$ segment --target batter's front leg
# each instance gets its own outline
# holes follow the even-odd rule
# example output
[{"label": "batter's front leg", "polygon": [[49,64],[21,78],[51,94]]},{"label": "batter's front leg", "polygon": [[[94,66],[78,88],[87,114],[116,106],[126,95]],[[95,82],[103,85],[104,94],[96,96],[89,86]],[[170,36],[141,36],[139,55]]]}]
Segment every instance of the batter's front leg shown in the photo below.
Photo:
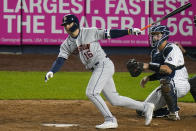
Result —
[{"label": "batter's front leg", "polygon": [[105,68],[98,68],[96,69],[95,69],[90,79],[87,87],[86,92],[87,97],[91,100],[100,112],[101,112],[105,119],[105,121],[111,121],[115,119],[115,118],[110,111],[108,107],[103,99],[100,95],[101,91],[102,93],[103,87],[104,87],[106,83],[108,78],[108,74],[105,72]]}]

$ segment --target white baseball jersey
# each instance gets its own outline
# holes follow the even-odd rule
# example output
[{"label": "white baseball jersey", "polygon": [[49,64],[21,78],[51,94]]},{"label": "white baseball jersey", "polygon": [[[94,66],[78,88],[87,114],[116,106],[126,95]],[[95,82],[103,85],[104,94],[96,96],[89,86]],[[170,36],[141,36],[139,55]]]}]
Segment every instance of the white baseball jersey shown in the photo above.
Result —
[{"label": "white baseball jersey", "polygon": [[[169,44],[168,43],[164,49],[166,49],[168,47],[172,47],[172,49],[170,53],[165,57],[164,58],[164,63],[167,63],[173,65],[177,67],[182,67],[178,69],[175,72],[174,76],[172,77],[171,84],[173,85],[177,92],[177,97],[179,98],[184,96],[188,93],[190,89],[190,85],[188,81],[188,74],[185,66],[184,65],[184,58],[182,53],[179,47],[176,45],[172,43]],[[156,110],[166,105],[166,103],[164,97],[163,97],[159,86],[149,95],[145,101],[148,102],[154,103],[155,105],[155,110]]]},{"label": "white baseball jersey", "polygon": [[[177,95],[178,97],[182,97],[186,95],[189,91],[190,90],[190,86],[188,80],[188,73],[186,68],[184,65],[184,67],[180,69],[175,71],[175,74],[173,78],[175,86],[177,90]],[[183,54],[180,48],[175,44],[170,44],[172,45],[168,45],[174,48],[173,49],[168,55],[166,59],[165,57],[165,63],[168,63],[173,65],[177,67],[179,67],[185,64]]]},{"label": "white baseball jersey", "polygon": [[58,57],[62,57],[66,59],[68,59],[69,55],[78,51],[79,51],[79,56],[81,61],[85,66],[88,69],[92,68],[94,64],[105,57],[107,56],[101,47],[99,42],[97,41],[105,38],[105,32],[104,30],[100,30],[96,28],[81,28],[78,36],[77,39],[75,39],[70,36],[64,41],[60,48],[60,52],[58,56]]}]

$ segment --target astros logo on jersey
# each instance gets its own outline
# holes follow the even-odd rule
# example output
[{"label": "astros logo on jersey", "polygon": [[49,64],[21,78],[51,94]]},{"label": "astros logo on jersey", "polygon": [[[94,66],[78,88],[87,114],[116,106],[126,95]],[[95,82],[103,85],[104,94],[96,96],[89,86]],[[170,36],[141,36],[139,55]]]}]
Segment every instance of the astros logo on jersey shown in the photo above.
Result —
[{"label": "astros logo on jersey", "polygon": [[88,49],[90,49],[90,44],[86,44],[78,46],[78,50],[81,51]]}]

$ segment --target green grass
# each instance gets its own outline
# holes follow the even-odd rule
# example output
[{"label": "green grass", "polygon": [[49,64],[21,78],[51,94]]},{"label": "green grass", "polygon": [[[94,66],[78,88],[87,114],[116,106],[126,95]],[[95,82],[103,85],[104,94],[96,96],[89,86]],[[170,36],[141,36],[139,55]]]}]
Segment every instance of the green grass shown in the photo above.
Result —
[{"label": "green grass", "polygon": [[[56,99],[87,99],[85,92],[86,87],[91,75],[91,72],[59,72],[55,74],[54,78],[50,79],[46,84],[44,81],[44,77],[47,72],[30,72],[0,71],[0,99]],[[119,94],[130,97],[137,100],[143,100],[149,95],[151,91],[159,85],[159,82],[151,82],[147,83],[146,88],[141,88],[139,85],[140,80],[148,73],[143,73],[141,76],[136,78],[130,77],[128,73],[124,72],[117,72],[114,76],[114,80]],[[183,98],[178,100],[188,102],[193,102],[193,97],[189,94]]]}]

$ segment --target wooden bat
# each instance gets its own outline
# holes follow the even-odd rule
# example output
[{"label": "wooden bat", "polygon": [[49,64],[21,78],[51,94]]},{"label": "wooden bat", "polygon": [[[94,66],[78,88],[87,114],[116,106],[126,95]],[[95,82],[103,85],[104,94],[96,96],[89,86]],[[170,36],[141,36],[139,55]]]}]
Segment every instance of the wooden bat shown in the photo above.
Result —
[{"label": "wooden bat", "polygon": [[175,14],[179,13],[184,10],[192,6],[192,4],[190,3],[188,3],[184,5],[171,12],[165,16],[154,22],[140,29],[142,31],[152,26],[153,25],[154,25],[160,22],[161,21],[162,21],[170,17],[175,15]]}]

